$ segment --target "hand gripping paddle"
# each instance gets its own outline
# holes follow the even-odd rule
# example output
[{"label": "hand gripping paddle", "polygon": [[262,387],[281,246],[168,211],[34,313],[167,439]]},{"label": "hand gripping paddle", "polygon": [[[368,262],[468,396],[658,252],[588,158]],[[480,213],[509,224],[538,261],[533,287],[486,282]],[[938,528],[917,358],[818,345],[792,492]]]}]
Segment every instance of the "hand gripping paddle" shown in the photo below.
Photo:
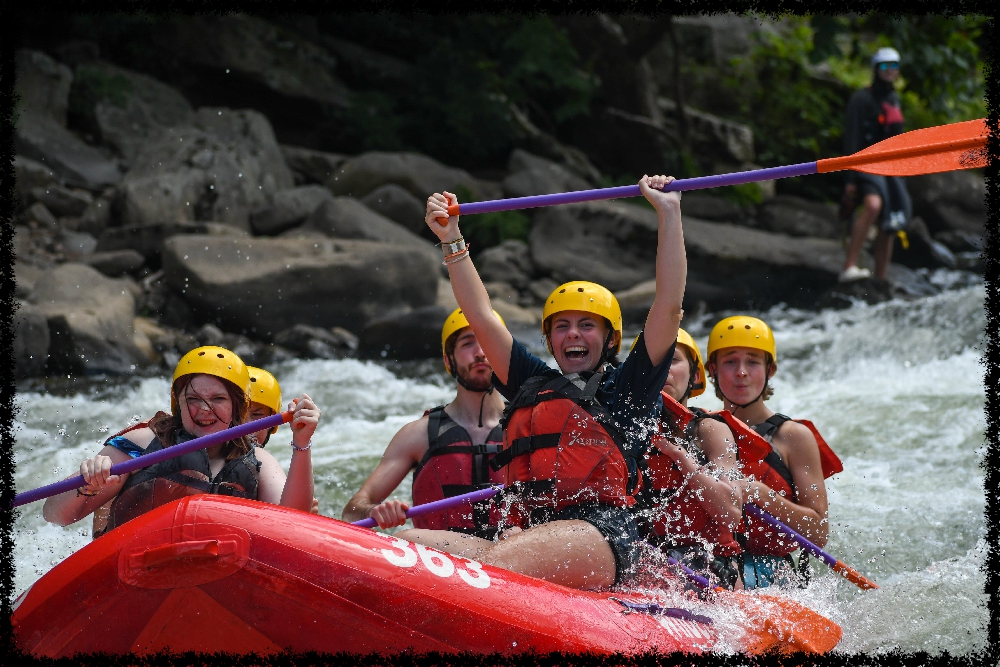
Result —
[{"label": "hand gripping paddle", "polygon": [[[882,141],[852,155],[785,166],[676,180],[665,187],[663,191],[685,191],[743,184],[760,181],[838,171],[848,169],[884,176],[909,176],[984,167],[988,160],[986,144],[988,133],[985,118],[906,132]],[[640,196],[641,192],[638,185],[616,187],[448,205],[448,215],[483,213]],[[440,217],[436,220],[443,226],[447,224],[447,218]]]}]

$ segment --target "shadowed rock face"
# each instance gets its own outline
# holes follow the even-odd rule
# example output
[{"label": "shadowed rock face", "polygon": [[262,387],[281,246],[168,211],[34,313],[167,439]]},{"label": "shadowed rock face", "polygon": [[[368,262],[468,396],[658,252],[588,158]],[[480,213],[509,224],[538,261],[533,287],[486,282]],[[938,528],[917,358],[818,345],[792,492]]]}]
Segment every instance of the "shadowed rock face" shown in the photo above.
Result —
[{"label": "shadowed rock face", "polygon": [[298,323],[324,327],[340,326],[357,333],[368,322],[380,316],[432,304],[436,301],[438,270],[436,261],[425,253],[413,251],[411,247],[367,241],[281,238],[212,238],[184,235],[169,238],[164,245],[163,264],[166,281],[206,320],[231,330],[256,329],[256,335],[267,338]]},{"label": "shadowed rock face", "polygon": [[49,330],[46,316],[38,308],[30,304],[19,300],[17,304],[17,310],[13,317],[14,338],[13,347],[13,357],[15,373],[15,377],[19,379],[38,376],[43,374],[48,356],[49,340]]},{"label": "shadowed rock face", "polygon": [[146,362],[145,357],[136,344],[133,323],[135,315],[134,295],[125,281],[107,278],[91,266],[66,262],[44,275],[35,283],[30,299],[47,320],[50,336],[48,367],[58,372],[95,373],[130,373]]},{"label": "shadowed rock face", "polygon": [[477,197],[482,195],[482,184],[463,170],[446,166],[431,158],[417,153],[392,153],[375,151],[362,154],[343,163],[326,183],[332,194],[363,197],[380,186],[390,183],[403,187],[419,200],[425,200],[431,193],[446,190],[453,192],[463,187]]},{"label": "shadowed rock face", "polygon": [[985,180],[980,174],[969,171],[955,171],[908,178],[907,183],[913,202],[914,215],[922,216],[932,234],[951,232],[961,232],[982,236],[984,232],[986,217],[985,194]]},{"label": "shadowed rock face", "polygon": [[263,115],[255,111],[203,108],[194,115],[194,126],[169,127],[149,141],[135,159],[132,167],[119,187],[119,201],[124,225],[145,225],[166,222],[210,220],[228,223],[249,230],[251,211],[264,204],[270,195],[294,186],[292,174],[285,163],[269,123]]}]

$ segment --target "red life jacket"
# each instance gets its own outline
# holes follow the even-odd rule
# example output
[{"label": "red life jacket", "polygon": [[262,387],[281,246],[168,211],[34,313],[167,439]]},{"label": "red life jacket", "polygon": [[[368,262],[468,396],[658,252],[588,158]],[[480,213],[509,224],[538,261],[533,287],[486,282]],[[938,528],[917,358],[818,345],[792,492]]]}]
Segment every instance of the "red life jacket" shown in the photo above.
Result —
[{"label": "red life jacket", "polygon": [[[684,476],[671,458],[661,453],[655,446],[655,439],[667,437],[657,433],[646,457],[646,469],[649,480],[649,493],[645,495],[652,507],[660,506],[652,514],[653,520],[647,524],[649,530],[654,536],[653,541],[678,546],[711,543],[715,546],[713,554],[727,556],[740,554],[740,546],[730,529],[718,522],[691,493],[678,494],[685,484]],[[690,443],[699,416],[689,413],[691,418],[684,420],[684,426],[677,428]],[[675,416],[674,409],[688,410],[664,393],[664,404],[672,403],[666,411],[667,416],[679,424],[682,419]],[[707,456],[693,443],[688,450],[694,454],[699,465],[707,464]]]},{"label": "red life jacket", "polygon": [[505,525],[526,526],[546,522],[553,513],[571,506],[594,502],[628,508],[634,504],[639,481],[637,465],[624,438],[612,424],[610,412],[595,399],[603,373],[595,373],[586,383],[577,375],[540,375],[526,381],[506,409],[501,423],[504,427],[504,450],[492,460],[490,465],[496,470],[506,467],[505,496],[516,498],[504,520]]},{"label": "red life jacket", "polygon": [[[698,413],[724,422],[729,426],[735,437],[739,462],[744,476],[754,478],[793,502],[797,501],[793,476],[769,440],[727,411],[705,412],[695,409]],[[799,548],[795,542],[766,523],[744,512],[745,538],[744,551],[749,554],[784,556]],[[824,479],[844,470],[842,463],[822,437],[814,425],[807,420],[795,420],[808,427],[816,439],[819,450]],[[696,413],[686,409],[671,398],[664,395],[664,406],[685,426],[696,417]],[[776,415],[786,421],[787,417]],[[770,433],[778,429],[776,425]]]},{"label": "red life jacket", "polygon": [[[499,424],[490,431],[484,444],[474,445],[467,431],[447,414],[442,405],[428,411],[428,450],[414,470],[412,488],[413,504],[418,505],[467,493],[503,482],[503,474],[492,470],[489,465],[490,459],[502,449],[502,430]],[[496,534],[496,524],[490,525],[489,500],[473,504],[467,503],[457,507],[412,518],[415,527],[468,533],[491,540]]]}]

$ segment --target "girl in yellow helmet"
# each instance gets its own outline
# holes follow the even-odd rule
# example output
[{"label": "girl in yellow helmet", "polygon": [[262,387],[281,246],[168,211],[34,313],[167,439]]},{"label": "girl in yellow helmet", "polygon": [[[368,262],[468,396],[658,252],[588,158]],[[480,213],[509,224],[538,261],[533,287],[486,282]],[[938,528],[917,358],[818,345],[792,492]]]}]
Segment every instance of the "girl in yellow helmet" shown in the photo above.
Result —
[{"label": "girl in yellow helmet", "polygon": [[740,545],[732,533],[742,520],[742,496],[734,436],[724,421],[713,419],[696,408],[686,410],[688,398],[701,395],[705,387],[705,371],[697,344],[687,332],[680,328],[667,380],[664,385],[663,434],[654,436],[646,461],[648,476],[639,513],[641,531],[646,539],[674,558],[728,588],[740,587]]},{"label": "girl in yellow helmet", "polygon": [[[741,464],[745,475],[744,500],[759,505],[819,546],[825,546],[829,534],[827,497],[824,479],[842,469],[839,460],[810,422],[792,420],[771,410],[765,403],[772,393],[769,381],[777,371],[776,346],[773,333],[766,323],[754,317],[736,316],[723,319],[713,327],[709,339],[707,368],[718,396],[732,415],[748,425],[770,443],[773,451],[762,461],[742,460]],[[771,585],[782,562],[791,562],[790,553],[799,546],[787,537],[748,518],[745,526],[744,575],[747,588]]]},{"label": "girl in yellow helmet", "polygon": [[129,474],[111,475],[111,465],[246,422],[248,410],[247,388],[251,381],[247,368],[237,355],[223,348],[209,346],[194,349],[180,359],[171,384],[171,414],[158,412],[146,426],[109,440],[98,454],[81,462],[80,471],[88,486],[49,498],[43,508],[43,517],[53,523],[68,526],[107,504],[108,515],[102,525],[95,525],[95,537],[158,506],[187,495],[214,493],[255,499],[308,511],[314,496],[310,445],[321,412],[306,394],[293,401],[292,446],[294,450],[287,480],[275,457],[255,447],[250,435],[176,457]]},{"label": "girl in yellow helmet", "polygon": [[680,215],[680,194],[661,191],[673,177],[643,177],[638,186],[658,213],[658,242],[656,266],[657,293],[635,352],[620,366],[608,363],[621,347],[621,311],[613,295],[600,285],[579,281],[559,286],[546,301],[541,328],[562,374],[531,354],[492,315],[490,301],[459,230],[457,216],[448,217],[448,205],[458,203],[453,193],[435,193],[428,198],[425,221],[442,242],[453,291],[494,370],[494,385],[511,403],[505,414],[504,450],[491,461],[491,467],[505,467],[508,486],[514,491],[508,521],[515,527],[498,543],[463,536],[461,541],[449,536],[433,545],[505,568],[572,587],[598,589],[611,585],[635,569],[638,532],[630,511],[638,485],[638,462],[658,418],[660,390],[666,378],[680,319],[687,264]]}]

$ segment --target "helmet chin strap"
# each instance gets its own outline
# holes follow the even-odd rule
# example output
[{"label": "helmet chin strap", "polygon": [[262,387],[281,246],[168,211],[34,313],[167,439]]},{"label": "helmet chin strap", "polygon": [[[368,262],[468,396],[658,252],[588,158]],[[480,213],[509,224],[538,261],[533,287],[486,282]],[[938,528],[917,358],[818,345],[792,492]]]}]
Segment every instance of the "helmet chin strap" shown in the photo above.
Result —
[{"label": "helmet chin strap", "polygon": [[602,352],[598,362],[594,369],[594,373],[601,369],[602,369],[610,356],[610,349],[609,345],[615,333],[613,329],[609,331],[609,332],[605,340],[604,340]]}]

